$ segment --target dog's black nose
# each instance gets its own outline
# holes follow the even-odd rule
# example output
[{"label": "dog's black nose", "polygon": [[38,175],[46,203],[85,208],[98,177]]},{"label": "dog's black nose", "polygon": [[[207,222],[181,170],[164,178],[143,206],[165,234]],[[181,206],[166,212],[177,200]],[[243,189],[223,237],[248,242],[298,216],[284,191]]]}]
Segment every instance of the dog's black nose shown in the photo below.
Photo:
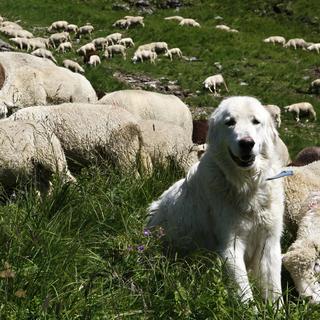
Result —
[{"label": "dog's black nose", "polygon": [[253,148],[255,144],[254,140],[250,137],[245,137],[241,139],[240,139],[238,143],[239,143],[240,150],[244,153],[250,153]]}]

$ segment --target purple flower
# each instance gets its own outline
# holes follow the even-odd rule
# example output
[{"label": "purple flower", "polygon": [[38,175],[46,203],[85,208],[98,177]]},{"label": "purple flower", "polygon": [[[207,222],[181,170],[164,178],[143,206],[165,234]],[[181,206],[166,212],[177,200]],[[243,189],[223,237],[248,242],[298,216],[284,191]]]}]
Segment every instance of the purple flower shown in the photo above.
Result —
[{"label": "purple flower", "polygon": [[143,231],[143,235],[146,236],[151,236],[151,231],[148,229],[144,229]]},{"label": "purple flower", "polygon": [[143,252],[145,249],[144,245],[141,245],[137,247],[138,252]]}]

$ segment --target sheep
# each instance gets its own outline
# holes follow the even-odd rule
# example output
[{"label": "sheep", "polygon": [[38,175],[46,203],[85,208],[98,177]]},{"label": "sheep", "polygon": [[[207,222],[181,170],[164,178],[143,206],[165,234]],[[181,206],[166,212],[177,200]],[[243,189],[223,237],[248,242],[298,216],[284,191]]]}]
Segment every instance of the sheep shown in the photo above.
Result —
[{"label": "sheep", "polygon": [[105,46],[108,42],[109,41],[105,38],[107,37],[98,37],[100,38],[93,39],[91,42],[94,44],[95,48],[104,48]]},{"label": "sheep", "polygon": [[239,33],[239,30],[232,28],[228,30],[228,32],[235,33]]},{"label": "sheep", "polygon": [[69,42],[66,42],[60,43],[56,50],[56,51],[64,53],[67,50],[72,50],[72,43],[68,41]]},{"label": "sheep", "polygon": [[135,45],[132,39],[133,38],[126,37],[128,38],[122,38],[119,42],[119,44],[124,46],[127,47],[131,47],[131,46],[133,47]]},{"label": "sheep", "polygon": [[66,21],[57,21],[53,22],[48,28],[49,33],[50,32],[54,30],[57,31],[62,30],[66,30],[68,26],[68,22]]},{"label": "sheep", "polygon": [[320,48],[320,43],[313,43],[315,44],[311,44],[310,46],[307,46],[307,50],[310,51],[314,50],[317,51],[318,55],[320,51],[319,52]]},{"label": "sheep", "polygon": [[100,57],[97,55],[91,55],[88,62],[89,65],[96,66],[96,65],[101,63]]},{"label": "sheep", "polygon": [[306,102],[302,102],[298,103],[290,105],[284,107],[284,110],[287,112],[291,112],[295,115],[295,119],[298,123],[300,120],[300,114],[306,114],[313,117],[313,120],[316,121],[316,113],[313,106],[310,103]]},{"label": "sheep", "polygon": [[[37,41],[42,43],[45,44],[46,48],[49,48],[50,47],[50,43],[49,38],[37,37],[33,37],[35,38],[30,39],[30,41]],[[32,45],[31,46],[32,48]]]},{"label": "sheep", "polygon": [[165,56],[168,56],[172,62],[173,59],[172,58],[173,55],[177,55],[180,59],[182,56],[182,51],[178,48],[171,48],[173,49],[169,49],[165,54]]},{"label": "sheep", "polygon": [[74,24],[68,24],[66,28],[65,27],[65,31],[69,32],[70,33],[77,33],[78,31],[78,26]]},{"label": "sheep", "polygon": [[293,175],[285,178],[285,202],[286,206],[285,215],[286,226],[289,231],[296,232],[296,239],[283,256],[283,264],[290,274],[295,284],[297,290],[302,297],[310,297],[313,303],[320,303],[320,287],[317,276],[319,273],[319,259],[320,237],[319,237],[320,223],[320,161],[316,161],[302,167],[289,167],[288,169],[293,171]]},{"label": "sheep", "polygon": [[[205,79],[203,83],[205,88],[209,89],[210,92],[214,93],[215,97],[217,94],[217,86],[222,84],[224,85],[227,92],[229,92],[228,88],[222,75],[220,74],[216,74]],[[213,86],[213,92],[212,89],[211,89]]]},{"label": "sheep", "polygon": [[168,44],[165,42],[156,42],[152,43],[153,47],[152,51],[155,51],[158,55],[158,53],[165,52],[165,53],[168,52]]},{"label": "sheep", "polygon": [[157,59],[157,55],[156,52],[149,50],[137,50],[134,54],[133,58],[132,59],[133,63],[135,63],[138,61],[139,61],[143,62],[145,58],[145,60],[150,60],[151,63],[155,64],[155,60]]},{"label": "sheep", "polygon": [[10,27],[12,29],[19,30],[23,30],[23,29],[18,23],[9,21],[5,21],[1,23],[1,26],[4,27]]},{"label": "sheep", "polygon": [[141,132],[136,119],[131,113],[122,108],[115,106],[81,103],[65,103],[60,105],[50,106],[39,106],[27,108],[19,110],[8,118],[8,121],[27,120],[36,121],[43,124],[44,127],[54,132],[60,141],[68,161],[71,170],[102,160],[107,161],[111,165],[118,167],[123,171],[137,170],[138,161],[140,157],[141,143]]},{"label": "sheep", "polygon": [[122,38],[122,34],[120,33],[114,33],[107,35],[106,39],[108,44],[111,43],[111,45],[115,45],[114,44],[119,42]]},{"label": "sheep", "polygon": [[278,44],[285,45],[286,41],[286,39],[284,37],[280,36],[271,36],[263,40],[264,43],[272,43],[274,45],[278,43]]},{"label": "sheep", "polygon": [[26,49],[28,51],[30,50],[30,46],[29,39],[25,38],[21,38],[15,37],[17,38],[10,38],[9,41],[14,43],[14,44],[18,45],[21,50],[24,49]]},{"label": "sheep", "polygon": [[125,109],[131,113],[139,120],[156,120],[171,123],[182,127],[186,132],[188,137],[192,138],[192,116],[188,107],[177,97],[173,95],[169,95],[146,91],[144,90],[120,90],[107,94],[98,101],[99,104],[105,104],[117,106]]},{"label": "sheep", "polygon": [[282,46],[286,48],[291,47],[293,47],[296,51],[297,47],[299,47],[303,49],[306,49],[304,48],[308,47],[308,43],[303,39],[299,38],[295,38],[293,39],[287,40],[289,41]]},{"label": "sheep", "polygon": [[57,63],[56,59],[55,59],[50,51],[45,49],[36,49],[35,51],[31,52],[32,53],[30,54],[35,56],[49,59],[55,63]]},{"label": "sheep", "polygon": [[267,104],[269,105],[264,105],[264,106],[271,115],[275,123],[277,128],[280,128],[281,124],[281,110],[278,106],[274,105],[273,105]]},{"label": "sheep", "polygon": [[15,37],[28,38],[33,38],[33,34],[30,32],[26,30],[16,30],[15,35]]},{"label": "sheep", "polygon": [[320,89],[320,79],[316,79],[312,81],[309,88],[309,92],[313,92],[318,93]]},{"label": "sheep", "polygon": [[55,104],[65,102],[89,102],[94,103],[98,100],[95,91],[89,81],[81,75],[70,71],[65,68],[56,66],[51,60],[40,58],[36,56],[24,53],[16,52],[0,52],[0,67],[5,78],[5,82],[0,87],[0,110],[4,105],[12,113],[12,109],[23,108],[33,105],[38,105]]},{"label": "sheep", "polygon": [[175,20],[180,22],[180,21],[184,19],[183,17],[179,16],[168,16],[170,17],[165,17],[164,20]]},{"label": "sheep", "polygon": [[230,29],[230,27],[226,25],[220,24],[222,25],[216,25],[215,28],[220,30],[229,31]]},{"label": "sheep", "polygon": [[127,19],[120,19],[116,21],[111,25],[114,27],[126,28],[127,24]]},{"label": "sheep", "polygon": [[58,44],[59,44],[63,42],[70,41],[71,41],[70,36],[68,32],[63,32],[59,33],[56,33],[52,34],[49,38],[49,42],[55,49],[57,43]]},{"label": "sheep", "polygon": [[127,29],[132,26],[133,26],[140,24],[143,28],[145,25],[143,21],[144,17],[140,16],[127,16],[125,17],[126,21],[126,25],[125,23],[126,29]]},{"label": "sheep", "polygon": [[88,34],[90,37],[91,39],[91,35],[94,30],[94,27],[90,24],[89,23],[85,25],[80,27],[79,28],[77,32],[77,37],[79,38],[83,35]]},{"label": "sheep", "polygon": [[124,60],[126,60],[126,47],[122,45],[112,45],[107,47],[104,53],[104,57],[108,59],[109,58],[113,58],[111,57],[115,54],[120,54],[122,55]]},{"label": "sheep", "polygon": [[76,52],[81,55],[86,57],[88,54],[89,53],[95,52],[96,51],[96,47],[95,47],[94,43],[88,43],[84,45],[79,48]]},{"label": "sheep", "polygon": [[65,59],[64,61],[63,59],[63,66],[68,69],[74,72],[79,73],[85,73],[85,71],[78,63],[74,61],[69,59]]},{"label": "sheep", "polygon": [[297,154],[295,158],[289,165],[292,166],[303,166],[307,165],[312,162],[320,160],[320,147],[316,146],[311,146],[313,147],[307,147],[303,149]]},{"label": "sheep", "polygon": [[28,43],[32,50],[41,49],[46,49],[47,47],[47,46],[46,42],[40,40],[35,38],[30,38],[32,39],[27,39],[29,40]]},{"label": "sheep", "polygon": [[68,168],[65,156],[59,141],[52,131],[48,130],[43,126],[32,121],[18,121],[14,122],[5,120],[0,123],[0,139],[1,143],[0,158],[0,182],[4,189],[9,192],[18,186],[18,183],[24,183],[33,178],[37,189],[44,193],[50,191],[50,179],[54,173],[59,174],[64,182],[74,182],[75,180]]},{"label": "sheep", "polygon": [[186,25],[187,26],[197,27],[201,27],[200,24],[193,19],[188,18],[184,18],[180,21],[179,25],[182,26]]}]

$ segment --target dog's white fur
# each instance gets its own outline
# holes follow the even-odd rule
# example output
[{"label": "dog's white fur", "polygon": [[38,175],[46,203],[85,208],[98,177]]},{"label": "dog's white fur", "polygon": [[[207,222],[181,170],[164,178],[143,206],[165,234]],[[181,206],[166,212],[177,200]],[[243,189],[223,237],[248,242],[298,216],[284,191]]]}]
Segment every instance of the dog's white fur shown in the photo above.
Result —
[{"label": "dog's white fur", "polygon": [[[266,181],[267,178],[279,173],[281,166],[275,150],[278,136],[271,117],[258,100],[250,97],[232,97],[224,100],[214,112],[209,121],[208,148],[200,161],[191,168],[186,177],[175,183],[149,206],[150,218],[148,224],[149,229],[158,226],[163,227],[168,242],[173,248],[191,250],[201,247],[218,252],[226,261],[226,265],[238,288],[242,301],[252,300],[252,292],[249,285],[247,271],[251,270],[259,282],[264,298],[274,301],[281,296],[281,285],[280,281],[281,259],[280,239],[281,235],[284,205],[283,187],[281,179]],[[251,152],[255,162],[246,167],[240,166],[231,158],[230,150],[234,156],[242,158],[238,140],[251,137],[255,143]]]}]

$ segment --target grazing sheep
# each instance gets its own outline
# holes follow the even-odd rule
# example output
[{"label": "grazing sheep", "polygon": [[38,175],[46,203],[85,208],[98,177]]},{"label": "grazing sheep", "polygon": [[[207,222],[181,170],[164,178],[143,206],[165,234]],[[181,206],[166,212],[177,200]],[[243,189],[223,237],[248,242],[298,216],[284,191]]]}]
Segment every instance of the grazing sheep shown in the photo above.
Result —
[{"label": "grazing sheep", "polygon": [[52,34],[49,38],[49,42],[55,49],[57,44],[59,45],[60,43],[68,41],[71,41],[70,36],[68,32],[62,32],[60,33],[56,33]]},{"label": "grazing sheep", "polygon": [[313,147],[307,147],[301,150],[297,155],[290,165],[291,166],[303,166],[307,165],[312,162],[320,160],[320,147],[316,146],[311,146]]},{"label": "grazing sheep", "polygon": [[37,49],[46,49],[48,47],[46,43],[46,42],[40,40],[36,38],[27,39],[30,41],[28,41],[29,45],[33,51]]},{"label": "grazing sheep", "polygon": [[22,49],[26,49],[28,52],[30,49],[30,44],[29,39],[25,38],[21,38],[15,37],[17,38],[10,38],[9,41],[15,44],[22,50]]},{"label": "grazing sheep", "polygon": [[235,33],[239,33],[239,30],[232,28],[227,32]]},{"label": "grazing sheep", "polygon": [[1,26],[4,27],[8,27],[12,29],[21,30],[23,30],[23,27],[18,24],[19,23],[9,21],[5,21],[1,23]]},{"label": "grazing sheep", "polygon": [[126,60],[126,47],[122,45],[112,45],[107,47],[104,53],[104,57],[107,58],[112,58],[114,54],[120,54],[122,55],[124,60]]},{"label": "grazing sheep", "polygon": [[129,38],[124,38],[119,41],[119,42],[120,45],[124,45],[126,47],[132,47],[134,46],[134,42],[133,42],[132,38],[127,37]]},{"label": "grazing sheep", "polygon": [[105,38],[107,37],[98,37],[100,38],[93,39],[92,42],[94,44],[95,48],[104,48],[105,46],[106,44],[107,46],[108,40]]},{"label": "grazing sheep", "polygon": [[311,51],[315,50],[313,51],[317,51],[318,55],[320,51],[319,52],[320,48],[320,43],[313,43],[315,44],[311,44],[310,46],[307,46],[307,50]]},{"label": "grazing sheep", "polygon": [[35,37],[29,40],[31,46],[32,48],[31,41],[40,42],[44,44],[45,44],[46,48],[49,48],[50,46],[50,42],[49,38],[39,37]]},{"label": "grazing sheep", "polygon": [[26,30],[16,30],[15,35],[15,37],[27,38],[31,39],[29,38],[33,38],[33,34],[30,32]]},{"label": "grazing sheep", "polygon": [[281,124],[281,110],[278,106],[274,105],[267,104],[269,105],[264,105],[264,106],[268,111],[271,115],[275,123],[277,128],[280,128]]},{"label": "grazing sheep", "polygon": [[145,60],[150,60],[151,63],[155,64],[155,60],[157,59],[157,55],[156,52],[149,50],[137,50],[134,54],[133,58],[132,59],[133,63],[135,63],[139,61],[143,62]]},{"label": "grazing sheep", "polygon": [[183,20],[184,18],[180,16],[168,16],[170,17],[165,17],[164,20],[174,20],[179,21],[179,22]]},{"label": "grazing sheep", "polygon": [[107,94],[98,101],[99,104],[105,104],[117,106],[125,109],[131,113],[139,120],[143,119],[148,120],[156,120],[166,122],[180,126],[186,130],[188,137],[192,138],[192,116],[188,107],[177,97],[173,95],[169,95],[146,91],[144,90],[121,90]]},{"label": "grazing sheep", "polygon": [[50,32],[54,30],[57,31],[66,30],[68,26],[68,22],[66,21],[57,21],[53,22],[48,28],[49,33]]},{"label": "grazing sheep", "polygon": [[47,128],[53,131],[60,141],[63,149],[70,164],[76,168],[80,165],[86,165],[102,159],[107,160],[109,164],[116,166],[124,170],[137,169],[139,157],[141,138],[141,133],[137,122],[134,116],[130,113],[122,108],[115,106],[88,104],[65,103],[60,105],[50,106],[41,106],[26,108],[18,111],[8,118],[10,120],[33,120],[41,123]]},{"label": "grazing sheep", "polygon": [[96,47],[95,47],[94,43],[88,43],[84,45],[79,48],[76,52],[81,55],[86,57],[88,54],[89,53],[95,52],[96,51]]},{"label": "grazing sheep", "polygon": [[65,30],[66,31],[70,33],[77,33],[78,31],[78,26],[74,24],[68,24]]},{"label": "grazing sheep", "polygon": [[[216,74],[205,79],[203,83],[205,88],[209,89],[210,92],[214,93],[215,97],[217,94],[217,86],[221,85],[222,84],[224,85],[227,92],[229,92],[224,79],[222,75],[220,74]],[[213,86],[213,92],[212,89],[211,89]]]},{"label": "grazing sheep", "polygon": [[0,86],[0,108],[6,106],[10,110],[18,108],[23,108],[32,105],[38,105],[55,104],[65,102],[87,102],[95,103],[97,99],[95,91],[90,83],[86,78],[79,74],[74,73],[65,68],[56,66],[51,60],[40,58],[26,53],[10,52],[0,52],[0,68],[6,80]]},{"label": "grazing sheep", "polygon": [[30,54],[35,56],[49,59],[55,63],[57,63],[56,59],[55,59],[50,51],[45,49],[36,49],[35,51],[31,52],[32,53]]},{"label": "grazing sheep", "polygon": [[144,21],[143,23],[144,17],[140,16],[127,16],[125,17],[126,21],[126,25],[125,23],[126,29],[129,29],[129,27],[138,25],[138,24],[142,26],[143,27],[145,26]]},{"label": "grazing sheep", "polygon": [[216,25],[215,28],[221,30],[225,31],[229,31],[230,29],[230,27],[226,25],[220,24],[222,25]]},{"label": "grazing sheep", "polygon": [[74,61],[69,59],[65,59],[64,61],[63,59],[63,66],[68,69],[74,72],[79,73],[85,73],[85,71],[78,63]]},{"label": "grazing sheep", "polygon": [[68,50],[72,50],[72,43],[70,42],[63,42],[62,44],[61,42],[56,50],[59,52],[61,51],[63,53]]},{"label": "grazing sheep", "polygon": [[119,42],[122,38],[122,34],[120,33],[113,33],[111,34],[110,34],[106,37],[107,43],[113,45]]},{"label": "grazing sheep", "polygon": [[91,55],[88,62],[89,65],[96,66],[97,64],[101,64],[101,60],[99,56],[97,55]]},{"label": "grazing sheep", "polygon": [[114,27],[126,28],[127,24],[127,19],[120,19],[116,21],[114,21],[116,22],[111,25]]},{"label": "grazing sheep", "polygon": [[35,180],[38,190],[44,192],[48,192],[50,188],[50,181],[52,174],[56,173],[60,175],[64,182],[71,182],[75,181],[68,168],[65,156],[59,141],[52,131],[48,130],[40,124],[27,120],[29,121],[18,121],[14,122],[8,121],[2,121],[0,124],[0,139],[1,143],[0,158],[0,182],[6,191],[10,191],[17,186],[19,182],[24,183],[33,178]]},{"label": "grazing sheep", "polygon": [[153,51],[154,51],[158,54],[159,53],[166,52],[164,53],[168,52],[168,44],[165,42],[154,42],[150,44],[154,45],[153,46],[152,52]]},{"label": "grazing sheep", "polygon": [[181,20],[179,24],[180,26],[184,26],[184,25],[188,26],[197,27],[201,27],[200,24],[193,19],[187,18],[185,18]]},{"label": "grazing sheep", "polygon": [[320,161],[317,161],[302,167],[288,167],[294,172],[293,176],[285,177],[285,202],[286,206],[285,215],[286,225],[289,230],[296,234],[296,239],[283,256],[283,263],[285,267],[289,272],[295,284],[297,290],[302,297],[310,297],[313,303],[320,303],[320,285],[318,281],[318,277],[320,269],[319,266],[320,262],[319,257],[320,239],[319,235],[320,227]]},{"label": "grazing sheep", "polygon": [[172,62],[173,59],[172,58],[173,55],[177,55],[180,59],[182,56],[182,51],[178,48],[171,48],[173,49],[169,49],[165,54],[165,56],[168,56]]},{"label": "grazing sheep", "polygon": [[88,35],[91,37],[92,32],[94,31],[94,27],[90,24],[89,23],[85,25],[80,27],[79,28],[77,32],[77,37],[79,38],[83,35],[89,34]]},{"label": "grazing sheep", "polygon": [[274,45],[278,43],[278,44],[285,45],[286,41],[286,39],[284,37],[280,36],[273,36],[269,37],[263,40],[263,42],[268,43],[272,43]]},{"label": "grazing sheep", "polygon": [[295,38],[293,39],[289,39],[287,43],[283,45],[283,47],[287,48],[289,47],[293,47],[296,51],[297,47],[299,48],[305,49],[307,48],[309,44],[303,39],[299,38]]},{"label": "grazing sheep", "polygon": [[316,113],[313,107],[310,103],[306,102],[303,102],[294,104],[284,107],[284,108],[286,112],[292,112],[295,116],[296,121],[299,122],[300,120],[300,114],[305,114],[311,117],[312,115],[314,122],[316,119]]}]

